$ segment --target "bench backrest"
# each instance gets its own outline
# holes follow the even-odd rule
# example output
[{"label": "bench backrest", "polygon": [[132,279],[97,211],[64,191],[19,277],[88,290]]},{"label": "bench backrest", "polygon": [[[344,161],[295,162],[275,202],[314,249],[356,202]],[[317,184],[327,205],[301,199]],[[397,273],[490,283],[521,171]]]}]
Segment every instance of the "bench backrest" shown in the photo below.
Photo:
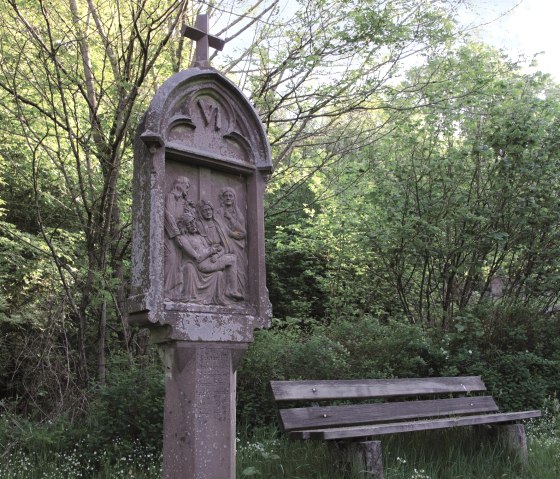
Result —
[{"label": "bench backrest", "polygon": [[[321,381],[272,381],[271,386],[276,402],[297,401],[313,402],[329,400],[380,399],[400,397],[410,397],[446,395],[446,398],[366,404],[357,404],[330,406],[319,406],[284,409],[279,411],[282,428],[286,431],[341,426],[352,426],[380,422],[433,417],[459,415],[498,411],[498,407],[491,396],[463,396],[469,393],[485,391],[486,387],[479,376],[471,377],[424,378],[404,379]],[[449,397],[459,394],[464,397]]]},{"label": "bench backrest", "polygon": [[480,376],[466,376],[464,377],[454,377],[395,379],[358,380],[288,381],[270,381],[275,401],[290,401],[307,400],[311,401],[345,399],[368,399],[385,398],[401,396],[414,396],[436,394],[468,393],[487,390]]}]

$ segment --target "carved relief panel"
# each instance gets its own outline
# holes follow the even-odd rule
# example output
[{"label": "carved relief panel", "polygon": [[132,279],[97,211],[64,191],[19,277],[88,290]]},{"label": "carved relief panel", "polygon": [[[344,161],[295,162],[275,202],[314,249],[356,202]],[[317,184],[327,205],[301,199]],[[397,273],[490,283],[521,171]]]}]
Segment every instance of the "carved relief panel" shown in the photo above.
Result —
[{"label": "carved relief panel", "polygon": [[235,306],[245,304],[249,298],[248,282],[247,207],[246,185],[243,177],[226,174],[203,167],[189,167],[179,162],[170,160],[166,162],[164,261],[164,296],[167,301],[225,306]]}]

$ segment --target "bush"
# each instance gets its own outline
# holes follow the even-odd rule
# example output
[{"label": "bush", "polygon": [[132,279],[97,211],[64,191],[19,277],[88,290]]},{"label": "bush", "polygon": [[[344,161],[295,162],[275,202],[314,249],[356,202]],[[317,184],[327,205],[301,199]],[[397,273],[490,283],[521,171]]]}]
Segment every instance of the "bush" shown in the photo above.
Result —
[{"label": "bush", "polygon": [[276,409],[269,387],[270,380],[339,379],[367,378],[413,377],[424,376],[434,373],[434,359],[431,353],[431,341],[428,335],[416,326],[396,321],[383,324],[369,316],[362,319],[341,319],[326,326],[315,326],[306,335],[297,327],[257,332],[255,341],[250,347],[238,370],[238,418],[240,423],[250,427],[267,424],[276,424]]},{"label": "bush", "polygon": [[444,337],[443,342],[448,350],[448,360],[442,370],[442,375],[481,375],[493,396],[497,399],[502,409],[509,410],[541,407],[545,399],[556,394],[560,387],[560,343],[558,333],[560,325],[560,318],[540,313],[538,309],[530,306],[510,305],[499,303],[485,303],[466,311],[454,319],[454,331]]},{"label": "bush", "polygon": [[452,331],[431,330],[400,320],[381,321],[367,316],[359,319],[340,318],[326,326],[305,327],[305,335],[300,328],[291,326],[281,330],[258,331],[255,341],[241,363],[238,376],[238,417],[241,423],[250,426],[276,423],[276,408],[269,390],[269,380],[380,378],[479,375],[504,411],[541,407],[546,398],[554,396],[560,388],[560,318],[553,316],[544,316],[535,309],[527,306],[509,306],[498,303],[477,305],[454,318]]},{"label": "bush", "polygon": [[432,351],[432,340],[426,332],[417,326],[398,320],[391,320],[383,322],[365,315],[362,319],[340,320],[332,324],[329,331],[330,336],[344,347],[348,354],[348,360],[349,378],[384,378],[407,377],[422,377],[434,374],[434,355]]},{"label": "bush", "polygon": [[4,400],[0,402],[0,449],[5,455],[15,450],[24,453],[48,453],[67,449],[75,445],[76,440],[71,423],[66,415],[61,415],[51,420],[39,421],[35,418],[29,418],[17,413],[17,405]]},{"label": "bush", "polygon": [[29,457],[58,457],[57,454],[80,458],[81,467],[101,468],[108,464],[122,463],[123,458],[141,455],[145,457],[159,457],[162,448],[164,380],[163,368],[157,358],[147,356],[136,359],[132,364],[126,355],[116,355],[110,359],[107,371],[107,383],[92,392],[85,418],[82,414],[71,421],[66,415],[60,415],[54,419],[39,421],[33,417],[27,417],[17,413],[15,405],[0,401],[0,445],[5,454],[18,452]]},{"label": "bush", "polygon": [[[560,317],[540,315],[534,308],[491,303],[470,308],[454,318],[451,331],[431,330],[397,319],[383,321],[367,316],[360,318],[339,318],[328,325],[318,326],[296,320],[265,331],[258,331],[238,370],[238,390],[237,412],[240,425],[250,428],[259,425],[277,425],[276,410],[269,388],[270,380],[379,378],[463,375],[481,375],[503,410],[540,408],[547,397],[556,397],[560,386]],[[85,455],[100,449],[116,453],[144,447],[151,452],[159,451],[162,445],[164,378],[163,368],[158,358],[153,356],[140,357],[131,362],[126,355],[114,355],[108,364],[107,384],[91,392],[85,423],[79,427],[63,416],[52,422],[41,422],[21,416],[5,402],[0,427],[0,441],[4,447],[17,448],[25,447],[29,450],[62,449],[78,444]]]},{"label": "bush", "polygon": [[112,357],[108,366],[107,383],[97,391],[90,405],[88,416],[86,445],[92,449],[103,448],[112,443],[118,443],[120,448],[132,449],[140,445],[154,451],[161,451],[163,436],[163,415],[164,381],[163,367],[158,359],[150,356],[138,358],[131,364],[127,356],[118,355]]},{"label": "bush", "polygon": [[340,344],[329,338],[321,329],[315,330],[312,334],[304,336],[296,329],[280,330],[260,331],[255,334],[255,342],[251,345],[238,370],[238,419],[240,423],[250,427],[267,424],[276,424],[276,410],[269,387],[269,381],[274,380],[301,379],[333,379],[348,376],[347,352]]}]

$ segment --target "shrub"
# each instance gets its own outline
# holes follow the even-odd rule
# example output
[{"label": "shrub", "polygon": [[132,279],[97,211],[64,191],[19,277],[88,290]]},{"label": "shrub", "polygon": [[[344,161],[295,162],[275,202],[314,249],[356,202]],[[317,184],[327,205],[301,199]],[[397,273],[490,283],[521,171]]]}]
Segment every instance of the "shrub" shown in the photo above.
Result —
[{"label": "shrub", "polygon": [[425,376],[434,373],[430,339],[420,328],[394,320],[385,325],[369,316],[362,319],[341,319],[326,326],[317,326],[305,334],[297,327],[256,332],[255,342],[251,345],[238,370],[238,418],[241,423],[249,427],[266,424],[276,424],[276,408],[269,389],[269,381],[274,380],[330,379],[372,378]]},{"label": "shrub", "polygon": [[380,378],[470,375],[480,375],[503,411],[541,407],[545,398],[552,396],[560,389],[560,319],[554,316],[543,316],[533,307],[492,303],[477,306],[463,312],[453,319],[453,331],[443,332],[439,329],[425,330],[420,326],[400,320],[381,321],[367,316],[357,319],[340,318],[326,326],[305,327],[306,333],[296,326],[259,332],[239,368],[238,381],[238,416],[241,423],[250,426],[276,423],[276,409],[269,390],[269,380]]},{"label": "shrub", "polygon": [[25,453],[47,453],[68,449],[76,443],[71,423],[66,415],[60,415],[53,419],[40,421],[35,418],[29,418],[17,413],[17,405],[4,400],[0,402],[0,449],[5,455],[11,451],[19,451]]},{"label": "shrub", "polygon": [[141,452],[146,457],[159,456],[162,446],[162,438],[164,383],[163,368],[157,359],[152,356],[141,357],[130,363],[126,355],[116,355],[110,359],[107,372],[107,383],[91,392],[91,399],[86,412],[86,416],[78,416],[72,421],[65,415],[59,415],[55,419],[39,421],[33,417],[27,417],[17,413],[14,405],[0,401],[0,447],[6,454],[12,451],[18,451],[30,457],[51,457],[54,453],[79,457],[81,462],[91,467],[105,467],[102,465],[117,463],[129,455],[137,455]]},{"label": "shrub", "polygon": [[250,426],[275,423],[276,411],[268,385],[271,380],[304,379],[333,379],[348,376],[347,351],[337,342],[329,338],[320,327],[310,334],[302,337],[300,330],[290,328],[285,330],[258,331],[255,336],[255,342],[251,345],[238,370],[238,418],[241,423]]},{"label": "shrub", "polygon": [[560,389],[560,354],[558,332],[560,325],[559,317],[544,315],[534,307],[523,305],[510,305],[499,303],[485,303],[465,311],[454,319],[454,331],[444,337],[448,351],[449,359],[442,370],[442,374],[468,374],[481,375],[489,389],[504,410],[541,407],[545,398],[553,395]]},{"label": "shrub", "polygon": [[128,357],[123,355],[117,355],[112,357],[108,366],[107,383],[97,390],[89,408],[87,428],[86,447],[90,447],[94,450],[117,442],[120,447],[131,449],[140,445],[154,451],[161,451],[163,436],[163,414],[164,380],[163,368],[159,360],[153,356],[141,357],[130,363]]},{"label": "shrub", "polygon": [[367,315],[360,319],[341,320],[332,323],[329,332],[330,337],[340,343],[348,353],[349,378],[383,378],[406,377],[422,377],[432,375],[434,371],[434,356],[431,338],[421,328],[399,320],[390,320],[384,323]]}]

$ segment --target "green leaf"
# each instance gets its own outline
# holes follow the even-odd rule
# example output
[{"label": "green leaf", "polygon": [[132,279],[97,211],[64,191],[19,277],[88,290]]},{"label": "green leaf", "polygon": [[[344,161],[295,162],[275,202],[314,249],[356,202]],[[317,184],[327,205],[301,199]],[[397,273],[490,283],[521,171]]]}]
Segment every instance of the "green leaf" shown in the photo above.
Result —
[{"label": "green leaf", "polygon": [[243,470],[241,474],[246,477],[252,476],[259,475],[261,474],[259,470],[255,467],[253,466],[249,466]]}]

